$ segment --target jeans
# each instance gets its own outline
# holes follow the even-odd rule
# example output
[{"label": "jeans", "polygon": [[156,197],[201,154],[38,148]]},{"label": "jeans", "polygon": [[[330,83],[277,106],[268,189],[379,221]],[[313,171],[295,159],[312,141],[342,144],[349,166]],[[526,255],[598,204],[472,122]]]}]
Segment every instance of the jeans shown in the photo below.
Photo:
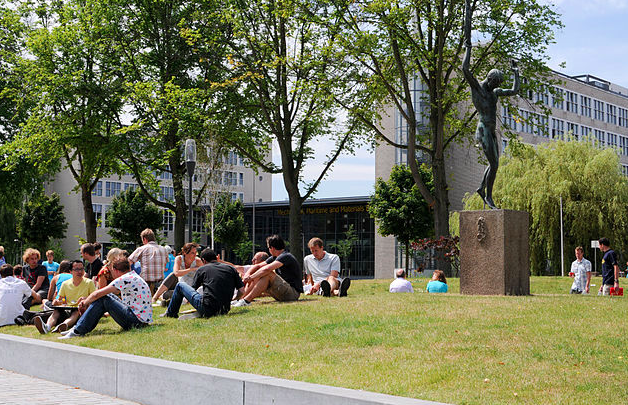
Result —
[{"label": "jeans", "polygon": [[146,326],[146,324],[140,321],[129,306],[126,305],[119,299],[110,293],[93,302],[77,322],[74,328],[75,333],[81,335],[85,335],[94,329],[102,316],[108,311],[110,315],[125,331],[134,327]]},{"label": "jeans", "polygon": [[182,304],[184,296],[192,306],[203,316],[209,316],[205,314],[205,309],[202,302],[202,295],[193,288],[187,284],[179,281],[175,288],[167,310],[167,314],[174,317],[178,315],[179,310]]}]

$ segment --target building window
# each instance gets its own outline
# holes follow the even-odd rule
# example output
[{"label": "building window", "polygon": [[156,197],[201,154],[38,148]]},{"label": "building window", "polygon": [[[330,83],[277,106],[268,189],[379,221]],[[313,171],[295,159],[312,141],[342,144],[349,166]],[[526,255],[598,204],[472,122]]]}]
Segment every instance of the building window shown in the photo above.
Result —
[{"label": "building window", "polygon": [[607,104],[607,122],[612,124],[617,125],[617,107],[613,105],[609,104]]},{"label": "building window", "polygon": [[175,230],[174,229],[174,215],[172,211],[168,210],[163,210],[163,230],[166,236],[167,236],[167,232]]},{"label": "building window", "polygon": [[569,123],[568,121],[567,126],[567,131],[570,132],[574,139],[576,140],[580,139],[578,137],[579,133],[578,132],[579,125],[574,123]]},{"label": "building window", "polygon": [[159,201],[173,201],[174,199],[174,191],[173,187],[163,186],[160,187]]},{"label": "building window", "polygon": [[589,97],[584,96],[580,96],[581,106],[581,115],[584,116],[591,118],[591,98]]},{"label": "building window", "polygon": [[243,186],[244,180],[244,173],[239,173],[239,185],[242,186]]},{"label": "building window", "polygon": [[628,177],[628,165],[622,164],[621,170],[623,175]]},{"label": "building window", "polygon": [[98,181],[92,192],[93,195],[98,196],[102,196],[103,188],[102,181]]},{"label": "building window", "polygon": [[538,136],[545,137],[545,138],[549,137],[549,128],[548,126],[549,122],[548,117],[538,114],[534,113],[530,113],[532,122],[534,123],[534,128],[533,133]]},{"label": "building window", "polygon": [[542,91],[537,92],[536,95],[535,102],[540,102],[544,104],[545,105],[549,105],[549,94],[547,90],[543,86],[541,90]]},{"label": "building window", "polygon": [[244,200],[244,198],[243,193],[238,193],[238,198],[242,203]]},{"label": "building window", "polygon": [[502,123],[505,128],[508,129],[516,130],[516,123],[515,118],[510,112],[508,107],[504,106],[502,108]]},{"label": "building window", "polygon": [[577,114],[578,112],[578,96],[577,94],[573,92],[567,91],[566,94],[566,110],[573,113]]},{"label": "building window", "polygon": [[601,130],[595,129],[594,132],[595,139],[598,141],[599,145],[603,147],[606,145],[605,138],[605,132]]},{"label": "building window", "polygon": [[201,233],[203,230],[204,216],[202,211],[198,211],[194,210],[192,214],[192,231],[194,232]]},{"label": "building window", "polygon": [[555,139],[563,139],[564,131],[564,121],[558,119],[552,118],[552,138]]},{"label": "building window", "polygon": [[607,140],[607,144],[612,147],[616,147],[617,145],[617,136],[616,134],[608,133],[606,135]]},{"label": "building window", "polygon": [[562,89],[558,88],[554,88],[554,93],[555,93],[552,97],[552,106],[555,108],[563,110],[564,98],[564,93]]},{"label": "building window", "polygon": [[110,227],[108,218],[107,213],[108,211],[111,207],[111,205],[104,205],[103,208],[103,227],[108,228],[106,227]]},{"label": "building window", "polygon": [[594,119],[604,121],[604,104],[602,101],[596,100],[594,98]]},{"label": "building window", "polygon": [[619,136],[619,143],[620,153],[625,156],[628,156],[628,138],[624,136],[620,135]]},{"label": "building window", "polygon": [[618,112],[619,118],[618,125],[622,127],[628,128],[628,110],[620,107],[618,108]]},{"label": "building window", "polygon": [[124,183],[124,191],[126,191],[130,189],[134,191],[137,189],[137,184],[131,183]]},{"label": "building window", "polygon": [[111,182],[107,181],[105,184],[105,196],[108,197],[114,197],[120,194],[121,190],[121,183],[119,182]]},{"label": "building window", "polygon": [[581,134],[583,138],[590,137],[592,129],[590,127],[582,126],[581,127]]},{"label": "building window", "polygon": [[101,227],[103,226],[102,221],[102,205],[100,204],[93,204],[92,206],[95,217],[96,223],[97,223],[97,227]]},{"label": "building window", "polygon": [[168,164],[164,170],[164,171],[159,172],[159,174],[158,178],[162,180],[168,180],[172,179],[172,174],[170,170],[170,166]]}]

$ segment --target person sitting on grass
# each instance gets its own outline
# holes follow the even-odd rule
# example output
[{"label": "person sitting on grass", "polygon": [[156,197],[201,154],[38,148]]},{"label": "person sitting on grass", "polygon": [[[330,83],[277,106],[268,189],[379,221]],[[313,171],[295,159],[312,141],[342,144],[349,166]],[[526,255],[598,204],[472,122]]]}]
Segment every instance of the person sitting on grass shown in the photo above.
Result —
[{"label": "person sitting on grass", "polygon": [[61,286],[64,282],[72,278],[72,274],[71,274],[73,262],[69,260],[63,260],[60,264],[58,270],[58,274],[55,275],[51,281],[50,287],[48,293],[47,300],[45,304],[47,306],[53,302],[58,297]]},{"label": "person sitting on grass", "polygon": [[[173,272],[165,278],[153,296],[152,300],[155,304],[166,292],[174,289],[178,282],[183,282],[189,285],[192,285],[194,281],[196,270],[204,264],[201,259],[197,257],[198,244],[194,243],[187,243],[182,247],[180,255],[175,258],[173,268]],[[172,294],[165,294],[169,297],[164,298],[169,298]]]},{"label": "person sitting on grass", "polygon": [[[93,330],[107,311],[112,319],[125,330],[146,326],[152,323],[152,310],[150,290],[147,283],[131,269],[129,259],[119,259],[113,263],[113,269],[114,281],[106,287],[96,290],[84,299],[78,299],[79,311],[84,312],[74,327],[63,333],[61,339],[66,339],[83,336]],[[121,293],[121,299],[116,296],[117,292]]]},{"label": "person sitting on grass", "polygon": [[128,257],[128,253],[124,250],[117,248],[112,248],[107,255],[107,259],[103,266],[96,276],[96,284],[97,288],[103,288],[110,284],[114,279],[112,268],[114,262],[119,259],[123,258]]},{"label": "person sitting on grass", "polygon": [[[52,301],[52,306],[58,306],[77,307],[79,300],[83,299],[88,296],[96,290],[94,283],[91,279],[84,278],[85,272],[83,262],[75,259],[72,263],[72,278],[62,283],[56,299]],[[64,332],[74,325],[80,317],[79,311],[75,309],[69,310],[55,308],[53,312],[45,323],[40,316],[34,316],[33,321],[35,326],[41,334],[46,334],[50,332]]]},{"label": "person sitting on grass", "polygon": [[42,265],[47,268],[48,276],[49,280],[53,280],[52,279],[57,272],[58,269],[60,264],[54,261],[54,253],[51,249],[46,252],[46,256],[47,260],[42,262]]},{"label": "person sitting on grass", "polygon": [[303,292],[302,275],[301,269],[295,257],[290,253],[285,251],[285,243],[279,235],[272,235],[267,238],[267,244],[271,257],[267,259],[264,263],[253,265],[245,274],[242,280],[245,284],[252,284],[247,289],[248,292],[242,299],[232,302],[232,306],[237,307],[248,306],[252,300],[264,294],[272,297],[278,301],[296,301]]},{"label": "person sitting on grass", "polygon": [[[194,279],[191,285],[183,282],[177,283],[167,310],[162,316],[169,317],[177,317],[184,297],[197,311],[201,317],[209,317],[229,312],[234,289],[237,289],[237,298],[244,294],[244,285],[238,273],[233,266],[218,262],[216,253],[207,247],[201,254],[202,265],[195,273]],[[196,290],[199,286],[203,288],[201,295]]]},{"label": "person sitting on grass", "polygon": [[21,280],[26,281],[24,277],[23,276],[23,266],[18,264],[13,267],[13,274],[15,278]]},{"label": "person sitting on grass", "polygon": [[30,272],[27,279],[28,284],[37,295],[35,296],[28,296],[23,303],[25,307],[29,308],[34,304],[38,304],[43,302],[43,300],[47,298],[50,281],[48,278],[48,273],[45,267],[38,263],[40,259],[40,253],[37,249],[29,248],[24,252],[23,259],[29,267]]},{"label": "person sitting on grass", "polygon": [[304,266],[307,277],[307,283],[312,286],[306,294],[309,295],[317,293],[326,297],[335,296],[343,297],[347,295],[347,291],[351,282],[350,278],[346,277],[341,282],[339,278],[340,268],[340,260],[338,255],[325,252],[322,239],[314,237],[307,243],[311,253],[304,258]]},{"label": "person sitting on grass", "polygon": [[23,314],[25,309],[22,303],[25,297],[34,297],[36,294],[28,285],[25,281],[17,279],[13,276],[13,267],[9,264],[4,263],[0,268],[0,326],[11,325],[15,325],[15,318]]},{"label": "person sitting on grass", "polygon": [[434,270],[433,276],[431,281],[427,283],[426,290],[429,293],[445,293],[448,291],[448,287],[445,276],[443,271],[439,270]]},{"label": "person sitting on grass", "polygon": [[413,293],[414,291],[411,282],[406,279],[406,274],[404,269],[397,269],[395,273],[396,279],[392,281],[389,287],[389,292],[394,293],[405,293],[403,292]]}]

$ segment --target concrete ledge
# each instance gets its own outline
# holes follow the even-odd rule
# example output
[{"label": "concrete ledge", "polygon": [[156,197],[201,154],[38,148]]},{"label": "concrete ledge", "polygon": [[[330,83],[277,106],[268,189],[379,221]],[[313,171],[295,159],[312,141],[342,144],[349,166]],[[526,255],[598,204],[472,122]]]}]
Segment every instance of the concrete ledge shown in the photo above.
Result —
[{"label": "concrete ledge", "polygon": [[147,405],[162,405],[166,403],[233,405],[292,405],[296,403],[303,405],[324,403],[338,405],[370,405],[379,404],[394,405],[435,405],[439,403],[414,399],[288,380],[138,356],[8,335],[0,333],[0,368],[24,374]]}]

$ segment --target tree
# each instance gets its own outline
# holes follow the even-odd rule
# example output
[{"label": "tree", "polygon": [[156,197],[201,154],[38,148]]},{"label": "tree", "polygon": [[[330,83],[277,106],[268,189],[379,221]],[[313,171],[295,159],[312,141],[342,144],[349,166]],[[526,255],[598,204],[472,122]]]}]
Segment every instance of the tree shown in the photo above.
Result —
[{"label": "tree", "polygon": [[141,241],[140,234],[144,229],[149,228],[156,231],[162,228],[163,224],[163,211],[148,201],[144,193],[138,190],[129,189],[114,198],[110,207],[107,211],[106,226],[110,228],[108,232],[115,244],[120,244],[131,243],[137,245],[141,245]]},{"label": "tree", "polygon": [[41,195],[25,204],[23,212],[21,214],[19,222],[19,232],[20,236],[25,243],[33,245],[41,252],[45,252],[51,239],[59,239],[64,237],[67,228],[67,224],[63,212],[63,208],[60,204],[60,200],[58,195],[54,193],[51,196]]},{"label": "tree", "polygon": [[[334,94],[340,98],[351,98],[354,92],[353,87],[343,86],[345,72],[334,54],[338,31],[337,27],[315,24],[312,15],[325,12],[326,4],[319,2],[303,3],[293,0],[282,1],[268,0],[228,0],[224,12],[225,18],[233,29],[233,36],[230,42],[230,80],[226,85],[233,109],[226,111],[226,120],[236,121],[232,126],[241,130],[229,133],[225,140],[255,165],[270,173],[281,173],[289,201],[289,243],[293,254],[301,261],[303,256],[301,244],[302,232],[301,208],[304,201],[312,195],[342,152],[350,151],[363,129],[358,121],[336,122],[340,108],[329,94]],[[313,156],[315,141],[325,139],[334,143],[334,149],[328,154],[317,178],[311,183],[303,182],[304,167]],[[280,162],[277,166],[268,160],[268,152],[272,142],[277,142],[280,153]]]},{"label": "tree", "polygon": [[[544,274],[548,258],[553,263],[560,263],[560,197],[563,201],[563,212],[565,257],[571,257],[576,246],[586,247],[590,241],[605,236],[610,239],[615,250],[624,254],[628,252],[628,238],[625,232],[628,226],[628,180],[621,174],[618,155],[614,149],[602,149],[588,139],[581,141],[557,141],[542,144],[536,147],[521,145],[514,147],[501,158],[500,173],[496,180],[495,193],[496,199],[502,208],[526,211],[530,214],[530,262],[532,274]],[[465,209],[482,209],[482,203],[479,196],[473,195],[465,203]],[[560,269],[554,266],[554,274],[560,274]]]},{"label": "tree", "polygon": [[121,81],[114,73],[118,66],[116,54],[112,50],[112,42],[106,39],[104,25],[106,4],[96,1],[40,2],[36,8],[31,8],[25,17],[33,24],[28,34],[27,47],[15,70],[15,74],[21,76],[23,86],[13,94],[19,107],[28,110],[28,115],[18,137],[3,149],[18,159],[25,159],[42,174],[54,173],[62,168],[60,162],[71,172],[82,200],[87,241],[95,242],[97,225],[92,204],[92,192],[99,179],[114,172],[122,172],[113,153],[121,147],[115,140],[116,131],[120,126],[119,116],[121,111],[124,88]]},{"label": "tree", "polygon": [[[131,123],[123,133],[125,147],[121,149],[119,155],[137,180],[140,188],[155,205],[170,210],[175,214],[174,233],[175,245],[178,250],[185,242],[185,228],[188,206],[184,189],[186,169],[182,154],[182,146],[187,138],[196,139],[199,146],[203,144],[203,139],[214,135],[222,126],[209,124],[218,109],[224,104],[216,96],[212,86],[221,81],[221,65],[225,59],[225,42],[230,33],[220,14],[220,5],[214,1],[188,0],[171,0],[146,2],[133,0],[115,0],[106,3],[110,13],[110,35],[115,41],[115,50],[121,57],[121,71],[129,92],[128,100]],[[161,201],[155,196],[158,186],[154,171],[171,173],[175,199],[171,201]],[[204,151],[200,147],[197,156],[201,157]]]},{"label": "tree", "polygon": [[350,275],[350,270],[348,264],[348,260],[353,250],[353,246],[359,239],[355,230],[353,224],[351,224],[345,233],[345,238],[339,241],[330,245],[331,248],[335,249],[340,258],[344,260],[344,268],[348,271],[347,277],[351,276]]},{"label": "tree", "polygon": [[[383,236],[393,235],[404,245],[406,261],[405,265],[407,273],[409,265],[410,242],[433,235],[432,219],[429,207],[414,181],[410,168],[404,165],[395,165],[392,170],[388,181],[383,181],[380,177],[376,180],[374,193],[368,207],[369,213],[375,220],[378,227],[378,232]],[[422,181],[428,188],[432,187],[429,169],[421,165],[420,170]]]},{"label": "tree", "polygon": [[[369,125],[379,141],[407,150],[408,162],[414,181],[423,197],[433,209],[433,221],[436,236],[448,235],[449,202],[445,161],[448,147],[456,143],[464,143],[473,131],[475,112],[468,107],[469,91],[462,76],[464,0],[390,0],[375,2],[364,0],[333,0],[337,15],[341,15],[345,23],[342,38],[347,58],[353,61],[354,67],[348,76],[370,97],[371,105],[367,108],[360,104],[342,102],[349,114]],[[537,89],[548,82],[549,70],[543,63],[547,45],[552,42],[554,29],[561,27],[557,13],[548,5],[536,0],[473,0],[471,6],[475,35],[483,42],[474,48],[472,72],[478,77],[484,77],[490,68],[504,68],[511,57],[520,60],[522,74],[527,80],[522,90]],[[390,106],[403,119],[407,132],[393,139],[379,126],[383,112]],[[419,155],[427,156],[431,168],[434,187],[430,190],[420,174],[419,163],[414,157]]]},{"label": "tree", "polygon": [[[244,220],[243,206],[241,200],[231,201],[230,196],[223,194],[219,204],[216,206],[214,215],[215,221],[215,233],[217,241],[225,245],[231,250],[236,250],[239,244],[248,239],[247,226]],[[253,247],[249,246],[249,251]]]}]

